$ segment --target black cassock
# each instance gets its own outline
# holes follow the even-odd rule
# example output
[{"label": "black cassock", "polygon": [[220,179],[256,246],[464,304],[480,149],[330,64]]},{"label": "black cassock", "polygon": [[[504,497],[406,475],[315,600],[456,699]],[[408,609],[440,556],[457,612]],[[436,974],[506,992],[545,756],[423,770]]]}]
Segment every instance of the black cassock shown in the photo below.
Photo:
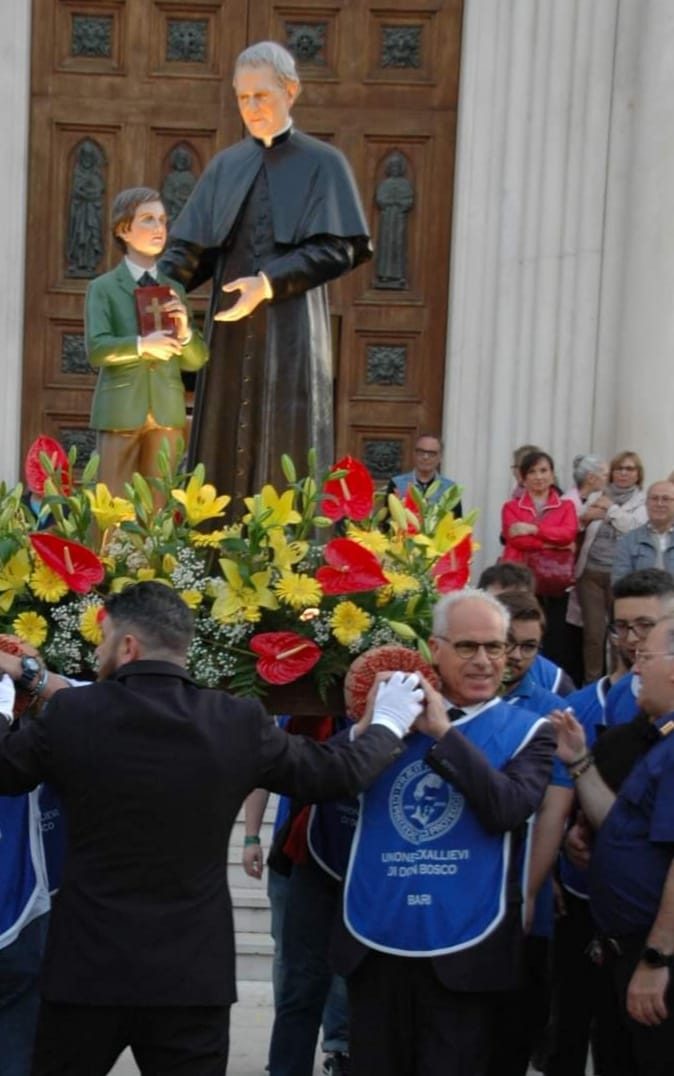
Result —
[{"label": "black cassock", "polygon": [[[207,167],[171,231],[168,247],[160,262],[162,270],[191,290],[212,277],[213,287],[207,322],[211,360],[199,374],[189,452],[189,463],[204,462],[208,480],[237,499],[257,491],[266,483],[283,485],[280,457],[286,452],[294,459],[299,474],[305,473],[308,448],[316,448],[319,472],[334,463],[331,336],[325,284],[372,256],[368,230],[354,179],[345,157],[333,147],[292,128],[277,137],[269,148],[251,137],[216,155]],[[214,314],[234,304],[240,293],[225,294],[220,289],[224,282],[264,271],[273,288],[273,300],[261,304],[251,315],[233,323],[212,321]]]}]

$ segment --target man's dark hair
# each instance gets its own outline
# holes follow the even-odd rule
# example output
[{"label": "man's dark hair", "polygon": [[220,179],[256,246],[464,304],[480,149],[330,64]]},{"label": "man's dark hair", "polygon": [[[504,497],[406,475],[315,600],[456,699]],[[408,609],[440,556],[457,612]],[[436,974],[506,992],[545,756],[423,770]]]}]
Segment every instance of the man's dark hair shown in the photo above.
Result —
[{"label": "man's dark hair", "polygon": [[615,582],[612,589],[613,599],[633,597],[667,596],[674,595],[674,576],[669,572],[655,568],[648,568],[631,572]]},{"label": "man's dark hair", "polygon": [[129,632],[138,638],[146,651],[153,653],[169,652],[174,655],[185,655],[190,645],[194,629],[193,614],[183,600],[170,586],[154,581],[143,581],[128,586],[119,593],[109,595],[105,601],[105,609],[116,629]]},{"label": "man's dark hair", "polygon": [[533,573],[525,564],[511,561],[504,561],[490,566],[483,570],[478,582],[478,589],[484,590],[491,586],[496,585],[508,590],[525,590],[533,592],[535,584]]},{"label": "man's dark hair", "polygon": [[511,624],[516,621],[537,621],[544,632],[546,626],[545,615],[535,595],[527,590],[509,590],[495,595],[497,599],[510,613]]},{"label": "man's dark hair", "polygon": [[111,211],[111,229],[114,242],[122,251],[126,252],[127,245],[124,239],[119,235],[118,231],[127,229],[131,224],[138,207],[145,203],[155,201],[162,201],[161,195],[156,189],[145,187],[134,187],[118,192],[113,201]]}]

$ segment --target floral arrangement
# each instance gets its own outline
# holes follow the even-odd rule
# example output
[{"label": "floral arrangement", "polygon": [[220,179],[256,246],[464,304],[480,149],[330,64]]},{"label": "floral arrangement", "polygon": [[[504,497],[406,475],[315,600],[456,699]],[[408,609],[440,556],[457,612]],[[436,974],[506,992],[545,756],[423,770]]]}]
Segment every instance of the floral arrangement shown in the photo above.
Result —
[{"label": "floral arrangement", "polygon": [[195,635],[189,658],[190,672],[205,686],[227,685],[235,693],[264,695],[270,684],[290,683],[309,673],[322,695],[343,676],[355,656],[374,647],[394,643],[415,649],[427,660],[432,608],[440,593],[466,585],[472,552],[472,518],[456,520],[451,512],[462,492],[455,486],[433,503],[413,489],[405,501],[378,493],[364,464],[346,456],[328,474],[316,475],[313,453],[309,453],[308,474],[299,478],[288,456],[281,461],[288,488],[278,491],[269,485],[247,499],[239,521],[223,524],[231,498],[206,483],[202,464],[189,473],[171,473],[166,453],[160,453],[160,478],[147,480],[136,473],[124,497],[113,497],[106,486],[96,482],[97,457],[93,456],[77,479],[75,449],[66,458],[59,446],[42,437],[33,448],[32,503],[20,484],[10,489],[0,485],[0,632],[10,633],[40,649],[50,668],[70,675],[94,674],[103,597],[134,581],[156,579],[174,588],[195,612]]}]

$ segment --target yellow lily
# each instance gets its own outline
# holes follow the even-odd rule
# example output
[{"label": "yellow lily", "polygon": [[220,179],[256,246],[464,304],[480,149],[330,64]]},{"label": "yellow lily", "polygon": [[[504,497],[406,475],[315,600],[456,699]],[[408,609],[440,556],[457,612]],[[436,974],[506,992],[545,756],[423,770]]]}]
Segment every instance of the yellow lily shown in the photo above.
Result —
[{"label": "yellow lily", "polygon": [[5,612],[10,609],[16,596],[24,591],[31,572],[31,568],[28,553],[25,549],[21,549],[9,559],[0,571],[0,609]]},{"label": "yellow lily", "polygon": [[212,615],[214,619],[223,623],[229,623],[241,620],[252,622],[259,620],[261,608],[274,609],[278,608],[277,600],[269,587],[271,573],[269,569],[252,574],[248,583],[244,581],[235,561],[223,558],[219,561],[226,583],[217,587],[217,595],[212,606]]},{"label": "yellow lily", "polygon": [[208,519],[221,517],[231,500],[229,495],[217,496],[215,487],[210,484],[204,484],[202,479],[194,474],[189,480],[186,490],[178,489],[171,490],[171,496],[184,507],[186,519],[190,526],[194,526]]},{"label": "yellow lily", "polygon": [[286,570],[298,563],[305,557],[308,549],[308,543],[303,541],[294,541],[288,542],[281,530],[275,529],[269,536],[269,545],[273,552],[273,560],[274,566],[281,570]]},{"label": "yellow lily", "polygon": [[292,489],[286,491],[280,496],[272,485],[268,484],[264,486],[260,493],[253,497],[243,498],[250,513],[243,518],[244,523],[248,524],[253,520],[265,516],[263,523],[265,528],[282,527],[288,525],[300,523],[302,517],[293,507],[294,493]]},{"label": "yellow lily", "polygon": [[100,529],[104,531],[125,521],[135,520],[135,511],[131,502],[124,498],[113,496],[105,483],[96,483],[95,493],[90,490],[84,490],[89,501],[92,513],[95,518]]}]

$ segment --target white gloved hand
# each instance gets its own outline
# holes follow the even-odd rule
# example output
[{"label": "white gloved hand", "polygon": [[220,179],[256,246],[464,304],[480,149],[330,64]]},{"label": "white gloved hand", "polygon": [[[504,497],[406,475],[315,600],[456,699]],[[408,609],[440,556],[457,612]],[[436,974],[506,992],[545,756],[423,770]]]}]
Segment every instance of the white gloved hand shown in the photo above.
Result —
[{"label": "white gloved hand", "polygon": [[5,673],[0,679],[0,714],[4,714],[9,718],[13,718],[16,692],[14,681]]},{"label": "white gloved hand", "polygon": [[423,708],[425,695],[416,672],[407,674],[397,670],[387,681],[380,684],[375,698],[372,725],[383,725],[400,738],[406,735]]}]

